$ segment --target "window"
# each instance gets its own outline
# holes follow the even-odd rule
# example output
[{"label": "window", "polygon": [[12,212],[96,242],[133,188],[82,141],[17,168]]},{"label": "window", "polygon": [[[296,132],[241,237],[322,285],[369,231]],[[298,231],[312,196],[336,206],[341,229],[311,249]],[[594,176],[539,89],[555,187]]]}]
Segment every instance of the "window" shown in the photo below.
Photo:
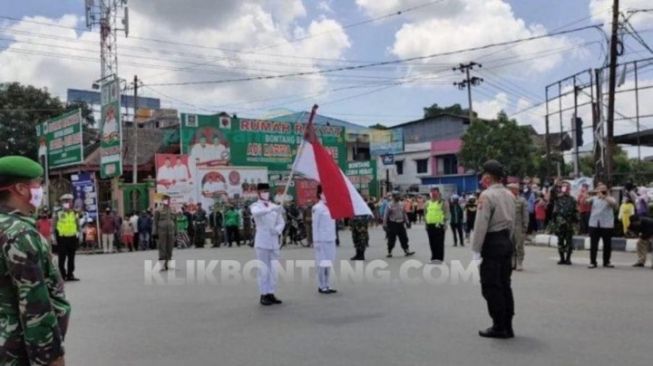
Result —
[{"label": "window", "polygon": [[403,175],[403,161],[397,161],[395,163],[398,176],[399,175]]},{"label": "window", "polygon": [[453,175],[458,174],[458,167],[457,156],[453,154],[448,155],[437,156],[437,175]]},{"label": "window", "polygon": [[416,159],[415,162],[416,166],[416,170],[417,174],[423,174],[428,172],[428,158],[424,159]]}]

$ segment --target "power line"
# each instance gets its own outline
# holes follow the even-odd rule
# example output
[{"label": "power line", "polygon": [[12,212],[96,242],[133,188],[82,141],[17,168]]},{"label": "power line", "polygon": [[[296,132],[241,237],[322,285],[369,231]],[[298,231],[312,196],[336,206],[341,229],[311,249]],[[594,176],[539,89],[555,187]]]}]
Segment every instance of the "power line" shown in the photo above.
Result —
[{"label": "power line", "polygon": [[159,83],[149,84],[152,86],[172,86],[191,85],[214,84],[228,83],[261,80],[284,78],[294,76],[299,76],[316,75],[344,71],[354,70],[385,65],[392,65],[451,55],[487,49],[495,47],[509,45],[562,35],[581,31],[598,27],[599,25],[592,25],[548,34],[528,37],[510,41],[489,44],[470,48],[444,52],[427,55],[395,60],[378,62],[352,66],[334,68],[310,72],[300,72],[285,74],[256,77],[218,80],[178,82],[172,83]]}]

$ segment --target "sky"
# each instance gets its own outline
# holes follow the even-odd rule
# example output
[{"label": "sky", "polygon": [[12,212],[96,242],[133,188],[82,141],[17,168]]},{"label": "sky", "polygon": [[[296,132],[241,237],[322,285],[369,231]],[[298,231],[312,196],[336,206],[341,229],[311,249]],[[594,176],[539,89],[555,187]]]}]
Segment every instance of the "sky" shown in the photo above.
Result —
[{"label": "sky", "polygon": [[[118,35],[119,77],[131,80],[136,73],[143,82],[142,95],[160,98],[164,107],[206,114],[223,111],[260,119],[289,111],[308,110],[316,102],[320,107],[319,113],[364,125],[380,124],[391,125],[421,118],[425,107],[435,103],[443,107],[455,103],[467,107],[467,92],[452,85],[465,76],[452,67],[473,61],[484,65],[471,72],[486,81],[473,89],[473,107],[482,118],[493,118],[500,110],[543,133],[545,86],[575,73],[604,65],[606,52],[605,35],[595,28],[543,39],[470,52],[451,52],[604,23],[603,31],[609,31],[611,0],[196,0],[129,0],[130,36]],[[100,76],[98,28],[86,29],[83,0],[4,0],[0,13],[0,82],[13,81],[44,87],[64,99],[67,88],[88,89]],[[631,94],[624,93],[616,105],[623,120],[615,123],[616,133],[634,132],[634,100]],[[634,14],[629,20],[643,39],[653,47],[653,12]],[[637,60],[653,56],[630,35],[623,34],[625,52],[620,61]],[[650,0],[622,0],[622,10],[653,8]],[[652,71],[647,68],[640,71],[640,85],[653,85]],[[307,74],[261,80],[233,81],[241,79],[301,73]],[[632,69],[626,69],[623,89],[633,86]],[[562,117],[564,130],[570,129],[571,111],[565,111]],[[587,124],[591,123],[589,106],[578,110]],[[644,104],[641,114],[653,114],[653,105]],[[552,118],[551,131],[560,130],[559,120]],[[573,105],[571,95],[562,101],[563,108]],[[653,120],[643,119],[640,127],[653,127]],[[647,90],[639,97],[650,100],[653,94]],[[351,66],[360,67],[353,70],[331,71]],[[364,65],[391,62],[371,68]],[[563,92],[573,87],[565,83]],[[398,61],[418,57],[415,61]]]}]

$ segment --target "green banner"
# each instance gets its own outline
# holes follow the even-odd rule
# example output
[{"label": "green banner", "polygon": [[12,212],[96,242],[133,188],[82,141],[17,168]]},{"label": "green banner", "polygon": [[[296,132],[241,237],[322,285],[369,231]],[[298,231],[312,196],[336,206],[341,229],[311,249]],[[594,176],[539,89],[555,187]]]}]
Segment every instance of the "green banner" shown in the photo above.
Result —
[{"label": "green banner", "polygon": [[100,166],[100,174],[102,179],[116,177],[122,175],[122,129],[120,105],[120,92],[119,81],[117,78],[113,78],[103,84],[101,92],[101,124],[100,128],[101,134],[100,152],[101,156]]},{"label": "green banner", "polygon": [[373,196],[378,198],[379,190],[379,186],[377,178],[377,167],[375,159],[370,161],[351,161],[347,163],[347,168],[345,173],[355,187],[360,191],[361,195],[369,197]]},{"label": "green banner", "polygon": [[[267,167],[269,171],[289,171],[291,167],[299,145],[303,139],[305,124],[260,120],[232,118],[226,115],[209,115],[181,114],[181,153],[189,155],[189,165],[207,165],[261,166]],[[316,132],[325,148],[329,149],[341,168],[346,168],[346,153],[345,132],[344,127],[317,125]]]},{"label": "green banner", "polygon": [[48,169],[54,169],[72,165],[81,164],[84,158],[83,153],[82,122],[81,110],[78,109],[48,120],[37,127],[37,135],[39,138],[39,156],[47,155]]}]

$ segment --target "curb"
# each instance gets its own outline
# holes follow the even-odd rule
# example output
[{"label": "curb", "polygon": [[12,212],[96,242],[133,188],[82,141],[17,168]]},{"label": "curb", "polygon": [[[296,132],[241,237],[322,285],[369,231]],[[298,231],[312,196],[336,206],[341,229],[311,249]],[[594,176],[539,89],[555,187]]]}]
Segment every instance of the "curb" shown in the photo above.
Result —
[{"label": "curb", "polygon": [[[638,239],[628,239],[620,237],[612,237],[612,251],[636,252],[637,243]],[[537,234],[530,240],[529,244],[534,246],[557,247],[557,236],[546,234]],[[573,239],[574,250],[590,250],[590,238],[587,236],[574,236]],[[599,251],[602,251],[603,247],[602,240],[599,243]]]}]

